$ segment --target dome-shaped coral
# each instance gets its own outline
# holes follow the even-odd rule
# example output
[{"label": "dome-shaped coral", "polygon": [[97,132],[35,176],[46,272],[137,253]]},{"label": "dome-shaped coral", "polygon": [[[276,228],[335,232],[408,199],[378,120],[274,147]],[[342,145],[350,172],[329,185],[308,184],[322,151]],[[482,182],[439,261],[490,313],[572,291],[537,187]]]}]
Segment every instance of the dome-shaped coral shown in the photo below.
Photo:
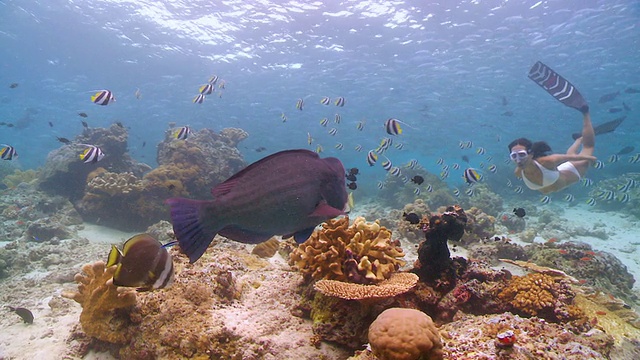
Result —
[{"label": "dome-shaped coral", "polygon": [[381,313],[370,326],[368,336],[372,351],[380,360],[410,360],[427,359],[431,360],[443,358],[443,353],[440,335],[431,318],[426,314],[418,310],[401,308],[390,308]]}]

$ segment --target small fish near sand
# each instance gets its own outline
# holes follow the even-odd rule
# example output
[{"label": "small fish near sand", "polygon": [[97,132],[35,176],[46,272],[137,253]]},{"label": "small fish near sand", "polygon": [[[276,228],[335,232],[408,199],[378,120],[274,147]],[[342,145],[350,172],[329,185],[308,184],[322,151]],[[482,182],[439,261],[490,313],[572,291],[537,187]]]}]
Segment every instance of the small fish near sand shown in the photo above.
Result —
[{"label": "small fish near sand", "polygon": [[25,308],[20,307],[14,308],[16,307],[6,306],[9,310],[14,312],[19,316],[21,317],[25,324],[33,324],[34,317],[33,313],[29,310]]},{"label": "small fish near sand", "polygon": [[213,201],[204,201],[181,198],[172,198],[165,201],[169,205],[174,230],[181,249],[189,258],[191,263],[195,262],[203,255],[213,238],[217,234],[238,242],[255,244],[265,241],[275,235],[293,236],[297,243],[305,242],[319,223],[343,214],[348,197],[345,185],[345,170],[343,164],[336,158],[331,157],[322,159],[317,153],[303,149],[297,149],[278,152],[255,162],[212,189]]},{"label": "small fish near sand", "polygon": [[136,287],[138,291],[145,291],[166,288],[173,282],[174,271],[172,258],[166,248],[176,243],[174,242],[163,245],[156,239],[148,234],[139,234],[132,237],[125,242],[121,251],[113,244],[108,258],[107,267],[118,266],[113,277],[113,284],[117,286],[130,287]]},{"label": "small fish near sand", "polygon": [[517,217],[521,218],[525,217],[526,213],[525,209],[520,207],[521,208],[515,208],[514,207],[513,212]]}]

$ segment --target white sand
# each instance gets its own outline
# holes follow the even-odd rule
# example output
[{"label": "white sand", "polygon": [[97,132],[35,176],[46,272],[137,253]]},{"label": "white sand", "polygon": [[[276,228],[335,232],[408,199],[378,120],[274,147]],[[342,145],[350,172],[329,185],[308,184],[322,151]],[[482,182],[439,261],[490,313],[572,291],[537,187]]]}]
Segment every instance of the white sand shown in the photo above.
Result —
[{"label": "white sand", "polygon": [[122,244],[127,240],[140,232],[126,232],[94,224],[84,223],[83,228],[78,230],[78,237],[84,237],[93,243]]}]

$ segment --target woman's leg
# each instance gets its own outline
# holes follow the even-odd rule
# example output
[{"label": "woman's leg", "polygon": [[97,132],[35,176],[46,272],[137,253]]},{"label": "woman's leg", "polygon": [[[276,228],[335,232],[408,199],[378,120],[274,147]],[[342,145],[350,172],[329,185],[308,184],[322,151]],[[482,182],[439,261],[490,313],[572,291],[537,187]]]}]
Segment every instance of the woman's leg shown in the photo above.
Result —
[{"label": "woman's leg", "polygon": [[581,155],[593,155],[594,151],[595,143],[595,135],[590,116],[589,112],[585,112],[583,116],[582,144],[582,149],[580,152]]},{"label": "woman's leg", "polygon": [[[595,141],[595,134],[591,122],[590,115],[587,111],[583,116],[583,124],[582,137],[576,140],[576,142],[580,139],[582,144],[582,148],[579,154],[582,155],[593,155],[594,151]],[[583,177],[591,164],[590,161],[582,160],[580,161],[574,161],[572,162],[575,167]],[[577,144],[575,142],[569,149],[567,153]]]},{"label": "woman's leg", "polygon": [[568,149],[566,153],[568,155],[577,155],[579,152],[580,147],[582,144],[582,137],[578,138],[574,141],[574,142]]}]

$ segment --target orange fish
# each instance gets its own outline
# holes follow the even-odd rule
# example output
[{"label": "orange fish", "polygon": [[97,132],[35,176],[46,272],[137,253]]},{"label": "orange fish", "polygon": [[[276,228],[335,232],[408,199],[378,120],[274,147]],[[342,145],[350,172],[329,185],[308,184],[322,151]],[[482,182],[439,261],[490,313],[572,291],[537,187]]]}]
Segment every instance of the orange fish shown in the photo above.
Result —
[{"label": "orange fish", "polygon": [[596,315],[604,315],[608,314],[604,311],[596,311],[596,313],[595,311]]},{"label": "orange fish", "polygon": [[558,249],[558,252],[563,255],[569,254],[568,253],[568,251],[564,249]]},{"label": "orange fish", "polygon": [[578,260],[584,261],[588,261],[592,260],[592,258],[587,256],[581,258]]},{"label": "orange fish", "polygon": [[590,256],[594,256],[597,254],[593,251],[585,251],[584,254]]}]

